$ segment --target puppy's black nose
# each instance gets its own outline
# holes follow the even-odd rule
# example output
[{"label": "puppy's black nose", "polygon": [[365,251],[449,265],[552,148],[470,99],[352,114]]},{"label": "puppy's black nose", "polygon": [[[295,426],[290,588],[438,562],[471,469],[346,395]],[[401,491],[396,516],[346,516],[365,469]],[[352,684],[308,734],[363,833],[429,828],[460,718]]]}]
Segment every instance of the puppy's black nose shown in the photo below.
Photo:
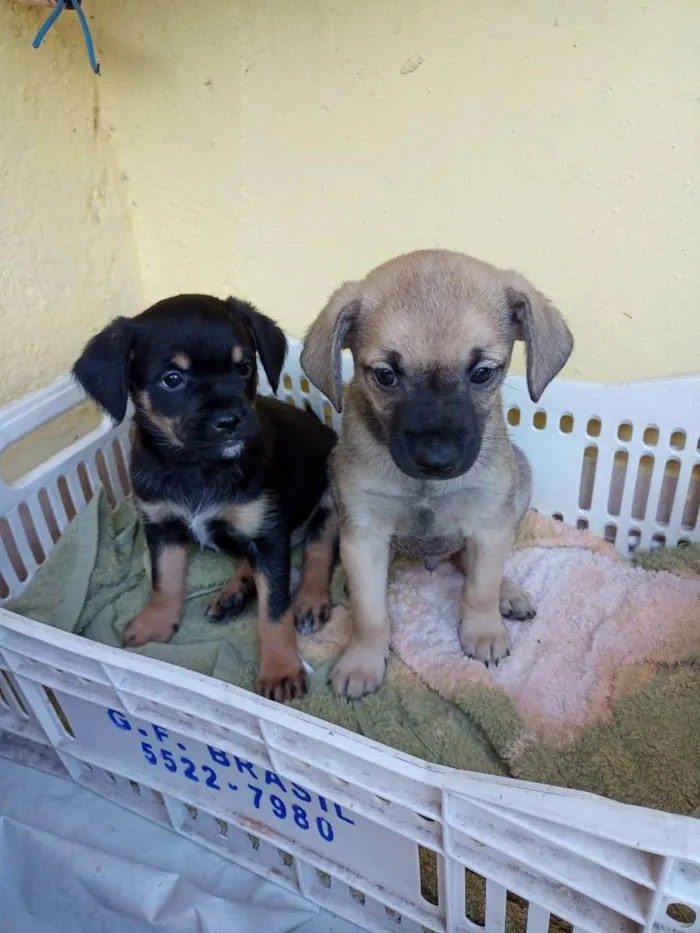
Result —
[{"label": "puppy's black nose", "polygon": [[240,423],[241,419],[239,415],[231,413],[227,413],[219,416],[215,421],[214,426],[216,430],[223,434],[229,434],[233,433]]},{"label": "puppy's black nose", "polygon": [[459,446],[451,439],[427,438],[425,439],[416,439],[411,445],[411,455],[416,465],[425,475],[441,476],[450,473],[454,467],[459,456]]}]

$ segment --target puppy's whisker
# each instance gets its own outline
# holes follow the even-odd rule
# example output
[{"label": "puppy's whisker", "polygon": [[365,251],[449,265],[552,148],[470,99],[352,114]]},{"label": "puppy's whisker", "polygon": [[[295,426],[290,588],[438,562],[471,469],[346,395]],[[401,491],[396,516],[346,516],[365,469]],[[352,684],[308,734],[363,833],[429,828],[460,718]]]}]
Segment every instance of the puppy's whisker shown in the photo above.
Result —
[{"label": "puppy's whisker", "polygon": [[506,386],[509,390],[520,393],[527,396],[529,394],[526,390],[514,385],[513,385],[506,380],[504,380],[503,385]]}]

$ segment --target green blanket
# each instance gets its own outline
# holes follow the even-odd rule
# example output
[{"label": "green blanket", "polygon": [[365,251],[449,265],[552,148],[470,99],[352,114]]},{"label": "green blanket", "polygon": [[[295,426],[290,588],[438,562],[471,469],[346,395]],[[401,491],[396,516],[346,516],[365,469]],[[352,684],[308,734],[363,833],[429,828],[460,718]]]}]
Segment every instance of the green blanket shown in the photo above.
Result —
[{"label": "green blanket", "polygon": [[[700,653],[680,651],[672,662],[645,661],[642,676],[628,678],[605,721],[549,741],[546,735],[526,743],[522,738],[528,725],[512,696],[480,679],[447,696],[433,688],[394,653],[390,658],[387,681],[378,693],[354,704],[334,697],[327,684],[329,671],[341,645],[322,634],[301,642],[301,652],[314,668],[309,695],[293,703],[297,708],[419,758],[442,765],[587,790],[623,801],[688,814],[700,803],[700,742],[696,726],[700,719]],[[145,604],[149,589],[148,559],[143,534],[129,501],[112,511],[102,490],[67,531],[23,595],[8,607],[12,611],[117,648],[126,624]],[[231,560],[223,555],[193,550],[188,572],[188,594],[183,625],[169,644],[151,644],[136,651],[251,690],[257,662],[254,602],[240,617],[219,626],[206,621],[204,614],[210,598],[232,574]],[[657,570],[679,570],[683,577],[700,580],[698,548],[690,547],[640,558]],[[334,579],[334,603],[341,604],[345,598],[341,569]],[[543,542],[520,540],[522,546]]]}]

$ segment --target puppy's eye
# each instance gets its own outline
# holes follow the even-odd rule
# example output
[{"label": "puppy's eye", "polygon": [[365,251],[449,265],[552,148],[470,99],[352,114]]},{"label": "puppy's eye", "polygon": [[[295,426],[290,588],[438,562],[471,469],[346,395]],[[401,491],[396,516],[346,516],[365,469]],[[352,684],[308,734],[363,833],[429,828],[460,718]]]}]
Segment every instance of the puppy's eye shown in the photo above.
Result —
[{"label": "puppy's eye", "polygon": [[483,385],[490,381],[495,372],[495,368],[490,366],[480,365],[475,368],[470,374],[470,381],[474,384]]},{"label": "puppy's eye", "polygon": [[395,372],[388,366],[379,366],[372,370],[374,378],[380,386],[387,388],[393,387],[397,382],[397,377]]},{"label": "puppy's eye", "polygon": [[252,375],[253,369],[253,363],[249,360],[244,360],[239,363],[237,367],[238,371],[242,378],[247,380]]},{"label": "puppy's eye", "polygon": [[160,382],[163,387],[169,390],[179,389],[184,383],[184,379],[183,374],[176,370],[170,370],[161,378]]}]

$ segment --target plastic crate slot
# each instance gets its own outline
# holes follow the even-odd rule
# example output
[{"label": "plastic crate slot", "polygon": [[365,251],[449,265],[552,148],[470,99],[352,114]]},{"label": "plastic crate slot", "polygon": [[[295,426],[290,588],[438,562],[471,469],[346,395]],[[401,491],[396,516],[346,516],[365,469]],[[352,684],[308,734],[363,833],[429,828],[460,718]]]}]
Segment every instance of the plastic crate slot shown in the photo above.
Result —
[{"label": "plastic crate slot", "polygon": [[300,380],[300,386],[302,393],[306,394],[310,394],[310,385],[308,380],[304,376]]},{"label": "plastic crate slot", "polygon": [[364,893],[356,889],[349,887],[349,892],[352,899],[361,906],[364,907],[366,904],[366,897]]},{"label": "plastic crate slot", "polygon": [[643,441],[646,446],[656,446],[659,438],[659,431],[657,425],[649,425],[645,430],[643,436]]},{"label": "plastic crate slot", "polygon": [[186,809],[191,820],[194,821],[198,818],[198,811],[196,807],[190,804],[185,804],[185,809]]},{"label": "plastic crate slot", "polygon": [[538,430],[545,430],[547,423],[547,413],[543,410],[539,410],[534,413],[533,418],[533,427]]},{"label": "plastic crate slot", "polygon": [[529,902],[522,897],[510,891],[506,891],[506,929],[521,930],[525,931],[528,924]]},{"label": "plastic crate slot", "polygon": [[42,488],[38,494],[38,500],[50,537],[54,544],[60,539],[61,533],[50,499],[48,492],[46,488]]},{"label": "plastic crate slot", "polygon": [[632,505],[632,517],[639,521],[643,521],[645,517],[655,460],[654,456],[650,454],[645,454],[640,457],[635,486]]},{"label": "plastic crate slot", "polygon": [[104,454],[102,450],[98,450],[95,455],[95,466],[99,479],[104,490],[111,508],[115,507],[117,501],[108,466]]},{"label": "plastic crate slot", "polygon": [[552,514],[552,518],[556,521],[563,522],[563,514],[560,512],[555,512],[553,513]]},{"label": "plastic crate slot", "polygon": [[397,925],[401,923],[402,919],[402,915],[397,911],[387,906],[386,905],[384,909],[388,918],[396,923]]},{"label": "plastic crate slot", "polygon": [[137,796],[141,796],[141,789],[138,783],[130,779],[129,784],[133,792]]},{"label": "plastic crate slot", "polygon": [[513,427],[517,427],[520,423],[520,410],[517,406],[513,406],[508,409],[507,416],[507,421],[509,425]]},{"label": "plastic crate slot", "polygon": [[293,388],[293,383],[291,377],[288,373],[284,373],[282,380],[283,387],[290,392]]},{"label": "plastic crate slot", "polygon": [[122,448],[119,437],[112,442],[112,450],[117,470],[117,477],[121,486],[123,494],[127,497],[130,493],[130,488],[129,473],[127,465],[127,459]]},{"label": "plastic crate slot", "polygon": [[323,418],[326,425],[332,427],[333,423],[333,415],[331,407],[328,402],[323,402]]},{"label": "plastic crate slot", "polygon": [[568,434],[572,433],[574,426],[574,419],[570,412],[561,416],[559,423],[559,429],[562,434]]},{"label": "plastic crate slot", "polygon": [[6,671],[2,671],[3,678],[6,682],[10,692],[21,715],[28,719],[29,717],[29,712],[23,700],[18,688],[14,682],[10,674]]},{"label": "plastic crate slot", "polygon": [[677,492],[681,466],[680,461],[676,458],[670,458],[665,464],[663,477],[657,505],[656,516],[657,523],[664,524],[668,524],[670,519]]},{"label": "plastic crate slot", "polygon": [[433,824],[437,821],[435,819],[418,812],[415,812],[414,817],[428,823]]},{"label": "plastic crate slot", "polygon": [[689,485],[685,500],[685,507],[681,521],[681,525],[684,530],[690,531],[694,529],[697,522],[700,505],[700,464],[696,464],[693,468]]},{"label": "plastic crate slot", "polygon": [[292,407],[296,407],[296,402],[292,395],[287,395],[285,398],[285,402]]},{"label": "plastic crate slot", "polygon": [[84,461],[80,461],[77,467],[77,474],[81,490],[86,504],[90,502],[94,495],[94,491],[93,486],[86,463]]},{"label": "plastic crate slot", "polygon": [[27,503],[21,503],[18,507],[18,516],[26,537],[27,543],[34,559],[37,565],[41,564],[46,560],[46,555],[39,539],[39,535]]},{"label": "plastic crate slot", "polygon": [[467,919],[473,924],[479,927],[485,927],[486,893],[486,879],[470,869],[465,868],[465,914]]},{"label": "plastic crate slot", "polygon": [[260,847],[260,839],[256,836],[247,832],[247,836],[250,842],[252,848],[257,851]]},{"label": "plastic crate slot", "polygon": [[438,906],[439,902],[439,886],[438,863],[437,854],[432,850],[428,849],[423,846],[418,846],[418,854],[420,874],[420,881],[421,895],[426,902],[434,906]]},{"label": "plastic crate slot", "polygon": [[651,541],[651,549],[657,549],[666,546],[666,536],[662,533],[658,532],[653,535]]},{"label": "plastic crate slot", "polygon": [[215,818],[215,820],[219,833],[222,837],[227,838],[229,833],[229,827],[227,822],[219,818]]},{"label": "plastic crate slot", "polygon": [[604,529],[604,539],[610,543],[614,545],[616,540],[617,534],[617,526],[613,523],[607,523]]},{"label": "plastic crate slot", "polygon": [[629,422],[622,422],[618,427],[617,436],[619,440],[626,443],[631,441],[633,436],[633,425]]},{"label": "plastic crate slot", "polygon": [[289,853],[283,850],[278,849],[278,853],[280,857],[282,864],[288,867],[292,867],[293,863],[293,856]]},{"label": "plastic crate slot", "polygon": [[6,555],[15,574],[20,582],[26,581],[28,577],[28,571],[26,566],[20,555],[15,538],[9,523],[6,518],[0,518],[0,540]]},{"label": "plastic crate slot", "polygon": [[0,572],[0,599],[5,600],[10,595],[10,590],[4,576]]},{"label": "plastic crate slot", "polygon": [[618,450],[614,456],[611,474],[608,503],[608,513],[613,516],[619,516],[625,486],[629,457],[627,450]]},{"label": "plastic crate slot", "polygon": [[68,483],[64,475],[59,475],[57,482],[57,488],[67,521],[72,522],[77,513],[76,508],[71,495]]},{"label": "plastic crate slot", "polygon": [[672,449],[680,451],[684,450],[686,443],[686,432],[682,430],[675,430],[670,437],[669,444]]},{"label": "plastic crate slot", "polygon": [[582,460],[581,474],[579,492],[579,507],[586,510],[590,509],[594,491],[598,453],[598,448],[594,445],[589,445],[585,448]]},{"label": "plastic crate slot", "polygon": [[601,433],[601,429],[602,425],[599,417],[595,416],[590,418],[587,424],[586,431],[589,437],[599,437]]},{"label": "plastic crate slot", "polygon": [[548,933],[574,933],[574,928],[571,923],[555,915],[551,915],[549,922]]},{"label": "plastic crate slot", "polygon": [[71,738],[75,738],[74,732],[66,714],[52,689],[44,686],[43,689],[52,707],[64,730]]},{"label": "plastic crate slot", "polygon": [[332,879],[330,874],[319,869],[316,869],[316,875],[319,882],[324,888],[330,889],[332,885]]}]

